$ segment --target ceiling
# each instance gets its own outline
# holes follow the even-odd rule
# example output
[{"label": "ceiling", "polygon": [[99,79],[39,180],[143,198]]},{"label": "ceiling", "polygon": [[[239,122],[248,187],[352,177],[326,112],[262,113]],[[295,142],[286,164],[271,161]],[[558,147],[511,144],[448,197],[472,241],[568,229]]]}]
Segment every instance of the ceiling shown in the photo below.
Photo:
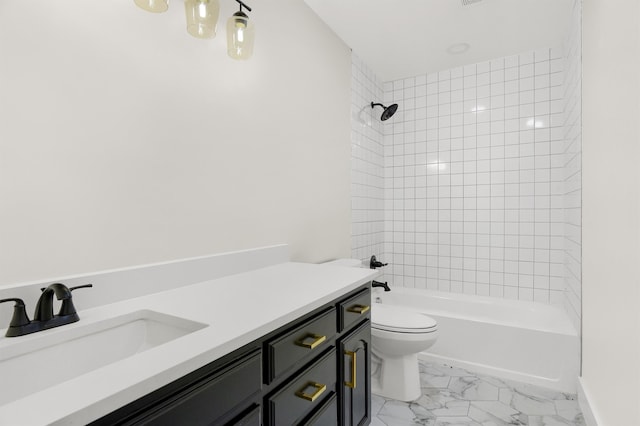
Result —
[{"label": "ceiling", "polygon": [[[540,48],[561,46],[569,19],[571,0],[483,0],[464,6],[470,0],[304,0],[362,60],[369,65],[383,82],[478,62]],[[455,54],[448,53],[447,49],[462,43],[469,44],[467,52]]]}]

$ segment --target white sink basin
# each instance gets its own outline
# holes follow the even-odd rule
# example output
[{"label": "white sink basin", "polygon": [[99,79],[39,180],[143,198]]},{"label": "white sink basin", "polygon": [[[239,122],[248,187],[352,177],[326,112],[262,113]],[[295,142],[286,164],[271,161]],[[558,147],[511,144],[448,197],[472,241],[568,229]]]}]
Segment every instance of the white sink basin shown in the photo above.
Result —
[{"label": "white sink basin", "polygon": [[13,341],[22,337],[11,338],[10,344],[0,346],[0,406],[113,363],[119,361],[206,327],[204,324],[148,310],[142,310],[128,314],[89,324],[65,329],[65,326],[24,337],[24,341]]}]

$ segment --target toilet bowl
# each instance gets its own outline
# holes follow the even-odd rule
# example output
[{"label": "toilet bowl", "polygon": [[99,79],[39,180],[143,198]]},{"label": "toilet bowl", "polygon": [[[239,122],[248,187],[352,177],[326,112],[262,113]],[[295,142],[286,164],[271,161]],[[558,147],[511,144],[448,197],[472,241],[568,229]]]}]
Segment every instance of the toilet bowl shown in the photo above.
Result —
[{"label": "toilet bowl", "polygon": [[421,393],[418,363],[418,353],[427,349],[437,341],[437,321],[425,315],[378,303],[373,303],[372,310],[372,353],[381,361],[379,377],[372,385],[373,393],[389,398],[404,401],[412,401],[420,397]]},{"label": "toilet bowl", "polygon": [[[420,377],[418,365],[418,354],[432,346],[436,342],[438,334],[436,321],[423,314],[380,303],[373,303],[371,310],[372,362],[379,365],[372,382],[372,392],[381,396],[402,401],[412,401],[421,397]],[[365,262],[358,259],[339,259],[326,263],[336,266],[359,267],[365,267]]]}]

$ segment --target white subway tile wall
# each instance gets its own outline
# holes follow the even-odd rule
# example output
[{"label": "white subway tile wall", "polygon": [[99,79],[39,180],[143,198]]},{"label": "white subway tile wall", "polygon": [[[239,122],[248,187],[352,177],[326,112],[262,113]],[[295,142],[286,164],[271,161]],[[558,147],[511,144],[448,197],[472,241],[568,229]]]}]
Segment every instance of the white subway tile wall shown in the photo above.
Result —
[{"label": "white subway tile wall", "polygon": [[564,304],[564,172],[563,60],[562,49],[538,50],[430,74],[407,78],[383,84],[385,103],[398,103],[400,107],[396,116],[384,124],[385,194],[385,255],[390,264],[387,274],[391,284],[451,292]]},{"label": "white subway tile wall", "polygon": [[352,58],[352,79],[351,98],[352,126],[351,131],[352,161],[351,182],[352,204],[352,257],[364,260],[374,254],[378,256],[382,253],[384,232],[384,157],[382,123],[372,113],[371,102],[381,102],[383,98],[383,84],[369,68],[353,53]]},{"label": "white subway tile wall", "polygon": [[[382,83],[357,56],[353,54],[352,112],[352,215],[352,257],[366,260],[373,254],[388,264],[381,279],[395,285],[564,305],[579,332],[581,310],[581,0],[575,0],[569,34],[563,47],[538,50],[439,72]],[[398,112],[388,122],[379,121],[380,108],[372,114],[370,102],[381,100],[386,104],[399,103]]]},{"label": "white subway tile wall", "polygon": [[565,104],[564,139],[565,143],[564,156],[564,181],[565,187],[564,198],[565,258],[564,265],[565,307],[576,329],[580,332],[581,304],[581,200],[582,160],[582,132],[581,107],[582,99],[581,94],[582,78],[581,55],[582,39],[581,16],[582,0],[575,0],[572,13],[572,19],[564,49],[565,53],[565,71],[564,98]]}]

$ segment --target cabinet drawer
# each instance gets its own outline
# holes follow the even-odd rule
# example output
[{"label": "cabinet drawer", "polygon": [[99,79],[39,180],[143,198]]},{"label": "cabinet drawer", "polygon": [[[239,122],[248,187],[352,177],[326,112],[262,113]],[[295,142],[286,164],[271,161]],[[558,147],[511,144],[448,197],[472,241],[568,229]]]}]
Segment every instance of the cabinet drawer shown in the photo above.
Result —
[{"label": "cabinet drawer", "polygon": [[369,288],[366,288],[338,304],[339,310],[339,316],[340,320],[339,327],[340,332],[350,327],[360,320],[370,317],[371,313],[370,309],[371,305],[371,292]]},{"label": "cabinet drawer", "polygon": [[309,360],[324,350],[328,345],[336,333],[336,313],[334,308],[329,308],[318,315],[300,325],[293,330],[267,343],[267,361],[266,382],[269,383],[291,367],[300,362]]},{"label": "cabinet drawer", "polygon": [[260,375],[261,365],[261,358],[258,352],[229,366],[220,372],[195,384],[162,403],[154,410],[148,413],[144,417],[136,419],[132,424],[156,425],[175,425],[179,424],[200,425],[207,425],[226,415],[241,402],[260,391],[261,387]]},{"label": "cabinet drawer", "polygon": [[334,426],[338,424],[338,407],[336,394],[332,394],[319,408],[300,424],[302,426]]},{"label": "cabinet drawer", "polygon": [[255,406],[245,413],[238,418],[226,424],[225,426],[261,426],[261,413],[260,406]]},{"label": "cabinet drawer", "polygon": [[286,386],[268,398],[268,424],[279,425],[292,425],[321,405],[327,398],[327,396],[336,392],[336,358],[335,349],[333,346],[330,351],[299,374],[288,381]]}]

